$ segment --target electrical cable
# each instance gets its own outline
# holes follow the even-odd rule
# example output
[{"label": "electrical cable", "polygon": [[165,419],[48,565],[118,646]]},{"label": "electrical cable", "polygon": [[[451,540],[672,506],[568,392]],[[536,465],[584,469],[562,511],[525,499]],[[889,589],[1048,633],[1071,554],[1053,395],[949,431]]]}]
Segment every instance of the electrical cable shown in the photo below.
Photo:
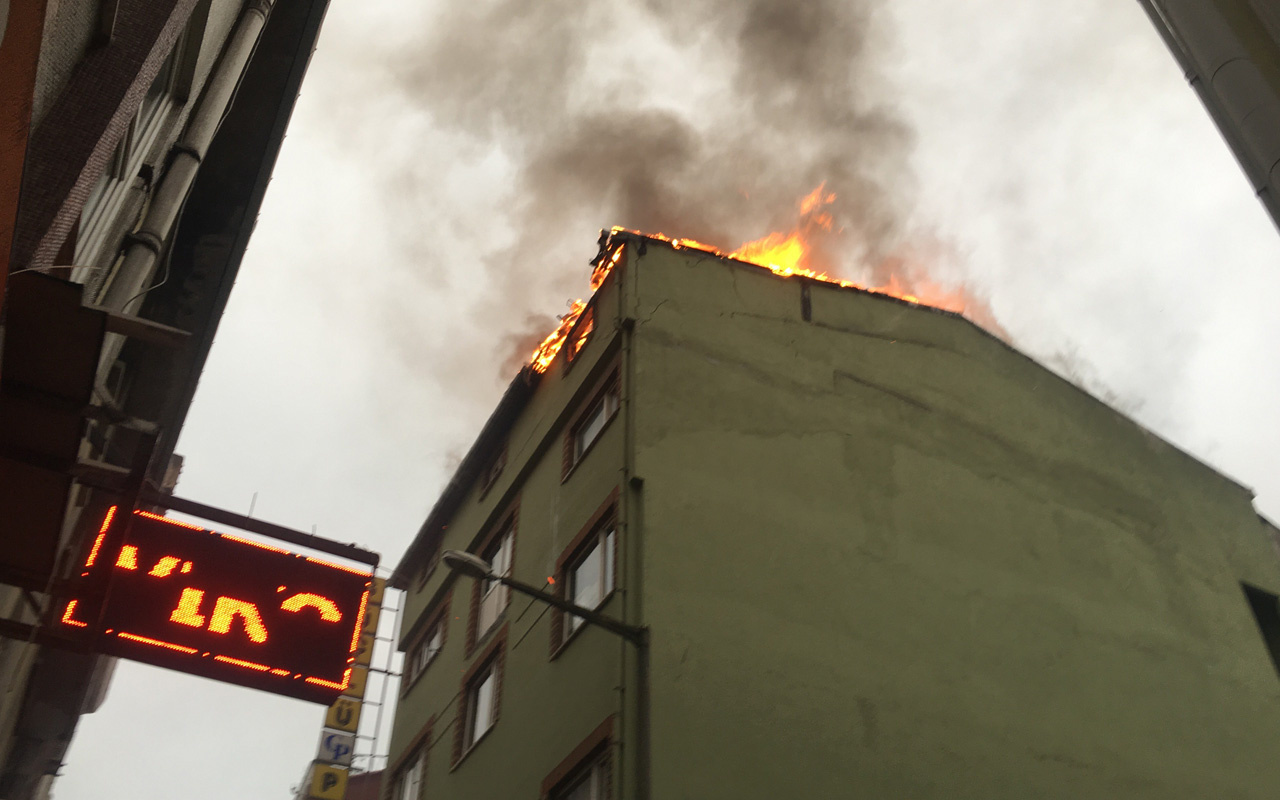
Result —
[{"label": "electrical cable", "polygon": [[[415,752],[425,755],[431,752],[451,727],[459,721],[456,713],[444,727],[440,734],[430,741],[418,747]],[[437,712],[428,718],[433,721],[440,719],[443,715],[465,693],[465,688],[455,693]],[[525,639],[552,606],[544,605],[542,611],[534,620],[515,644],[511,646],[512,652]],[[512,624],[518,623],[538,599],[532,598],[521,613],[513,620]],[[543,588],[552,584],[548,581],[543,584]],[[390,767],[389,754],[383,758],[386,758]]]}]

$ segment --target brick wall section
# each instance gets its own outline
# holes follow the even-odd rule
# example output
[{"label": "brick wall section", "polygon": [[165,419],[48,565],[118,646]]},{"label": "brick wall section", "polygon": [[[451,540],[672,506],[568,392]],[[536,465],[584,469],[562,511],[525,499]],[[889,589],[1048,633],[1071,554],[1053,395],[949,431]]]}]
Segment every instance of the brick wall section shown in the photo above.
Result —
[{"label": "brick wall section", "polygon": [[480,603],[481,581],[473,579],[469,610],[468,623],[464,651],[464,658],[470,656],[476,645],[478,630],[478,619]]},{"label": "brick wall section", "polygon": [[24,172],[23,189],[12,252],[11,269],[52,266],[57,252],[78,220],[83,204],[140,105],[146,91],[172,49],[198,0],[120,0],[115,31],[111,44],[88,51],[30,140]]}]

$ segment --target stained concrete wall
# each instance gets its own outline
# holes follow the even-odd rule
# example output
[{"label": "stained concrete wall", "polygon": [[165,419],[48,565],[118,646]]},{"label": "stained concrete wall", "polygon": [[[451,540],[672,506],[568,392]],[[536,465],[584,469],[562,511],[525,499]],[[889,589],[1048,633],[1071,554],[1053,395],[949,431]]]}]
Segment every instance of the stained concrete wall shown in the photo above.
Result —
[{"label": "stained concrete wall", "polygon": [[653,796],[657,798],[898,797],[922,798],[1273,797],[1280,784],[1280,683],[1242,594],[1240,580],[1278,591],[1277,561],[1246,492],[959,318],[846,289],[804,283],[651,242],[631,271],[630,315],[636,320],[630,405],[635,435],[635,475],[643,481],[643,527],[644,613],[653,641]]}]

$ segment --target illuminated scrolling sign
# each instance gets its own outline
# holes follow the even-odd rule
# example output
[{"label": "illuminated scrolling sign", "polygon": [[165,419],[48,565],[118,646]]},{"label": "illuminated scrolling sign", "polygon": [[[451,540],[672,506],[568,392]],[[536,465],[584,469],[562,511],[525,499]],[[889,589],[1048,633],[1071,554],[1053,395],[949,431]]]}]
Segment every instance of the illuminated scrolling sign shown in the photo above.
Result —
[{"label": "illuminated scrolling sign", "polygon": [[94,649],[114,655],[330,705],[349,686],[357,655],[372,579],[367,570],[334,563],[228,533],[220,533],[145,512],[135,512],[124,539],[117,535],[122,521],[114,507],[109,510],[80,571],[78,589],[61,609],[59,624],[68,635],[97,638]]}]

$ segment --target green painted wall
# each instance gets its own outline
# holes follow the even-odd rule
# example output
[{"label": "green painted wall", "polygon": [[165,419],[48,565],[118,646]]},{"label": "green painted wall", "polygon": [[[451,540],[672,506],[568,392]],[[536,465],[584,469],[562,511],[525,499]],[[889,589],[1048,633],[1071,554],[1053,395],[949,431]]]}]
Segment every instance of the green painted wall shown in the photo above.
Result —
[{"label": "green painted wall", "polygon": [[[619,591],[603,611],[650,627],[652,639],[652,799],[865,797],[876,798],[1272,798],[1280,784],[1280,683],[1239,587],[1240,580],[1280,592],[1274,529],[1260,522],[1245,491],[960,318],[854,291],[793,280],[656,242],[631,242],[627,263],[597,295],[597,331],[572,371],[557,360],[509,431],[507,467],[489,496],[473,487],[446,529],[444,548],[471,548],[511,500],[521,498],[514,576],[537,585],[553,572],[556,558],[615,486],[621,499]],[[456,770],[450,771],[453,733],[472,583],[439,569],[407,597],[406,630],[453,589],[451,624],[445,651],[399,702],[391,748],[393,763],[435,714],[425,793],[429,798],[537,798],[540,781],[609,714],[616,714],[615,798],[635,797],[635,652],[612,635],[586,627],[555,661],[548,654],[550,615],[516,596],[511,605],[501,719]],[[568,481],[560,481],[561,447],[570,416],[616,358],[621,363],[623,409]]]},{"label": "green painted wall", "polygon": [[[581,630],[554,660],[550,660],[551,614],[516,594],[496,629],[509,625],[499,721],[454,770],[450,769],[461,679],[489,641],[482,638],[471,658],[464,655],[473,581],[440,567],[419,588],[416,578],[407,591],[403,628],[406,633],[452,589],[451,615],[445,648],[398,702],[390,748],[392,764],[401,757],[433,715],[435,719],[424,796],[432,798],[537,798],[541,781],[612,713],[621,725],[625,720],[622,644],[613,635],[590,628]],[[517,497],[520,505],[514,551],[513,576],[539,586],[554,573],[556,559],[622,480],[624,426],[622,413],[615,417],[566,481],[561,482],[562,442],[570,415],[618,355],[617,290],[612,281],[596,297],[596,330],[569,372],[560,358],[543,377],[537,391],[509,432],[507,464],[495,486],[481,500],[478,486],[474,486],[447,527],[444,549],[474,549],[476,540],[499,521],[498,517]],[[601,610],[621,617],[621,589]],[[625,753],[617,747],[616,764],[625,766]]]},{"label": "green painted wall", "polygon": [[1275,797],[1280,780],[1280,685],[1239,587],[1240,580],[1280,590],[1276,556],[1251,506],[1249,494],[961,319],[849,290],[811,285],[811,321],[802,317],[802,282],[651,242],[629,274],[629,313],[634,319],[631,403],[636,476],[642,479],[643,609],[653,640],[653,798],[893,797],[928,798]]}]

